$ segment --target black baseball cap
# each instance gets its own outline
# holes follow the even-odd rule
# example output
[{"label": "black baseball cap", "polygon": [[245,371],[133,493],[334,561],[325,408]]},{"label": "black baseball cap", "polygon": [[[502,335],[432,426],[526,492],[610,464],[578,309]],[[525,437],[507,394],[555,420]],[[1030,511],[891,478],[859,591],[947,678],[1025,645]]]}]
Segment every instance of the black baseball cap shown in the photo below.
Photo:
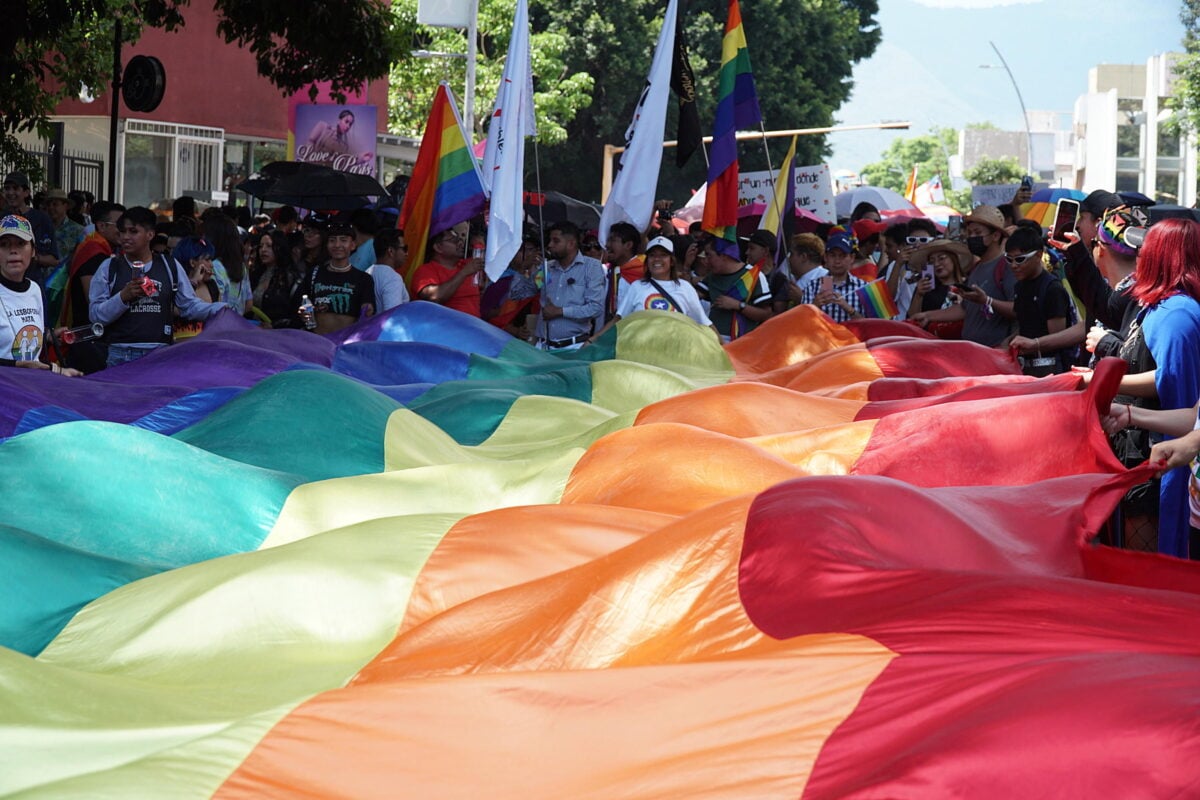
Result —
[{"label": "black baseball cap", "polygon": [[777,247],[777,240],[776,235],[768,231],[761,229],[757,229],[749,237],[745,237],[743,241],[761,246],[767,249],[769,253],[774,254]]},{"label": "black baseball cap", "polygon": [[1121,197],[1115,193],[1104,190],[1094,190],[1080,204],[1080,210],[1088,212],[1098,219],[1102,217],[1106,211],[1121,206],[1125,204]]}]

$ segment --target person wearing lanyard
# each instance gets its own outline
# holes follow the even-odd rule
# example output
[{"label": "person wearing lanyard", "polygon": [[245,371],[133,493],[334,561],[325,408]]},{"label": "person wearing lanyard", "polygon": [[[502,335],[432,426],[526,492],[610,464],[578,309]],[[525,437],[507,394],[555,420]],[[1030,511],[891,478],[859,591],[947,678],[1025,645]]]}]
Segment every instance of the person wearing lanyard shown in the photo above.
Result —
[{"label": "person wearing lanyard", "polygon": [[577,227],[568,220],[552,224],[548,231],[547,250],[551,257],[544,265],[545,277],[541,300],[541,314],[536,330],[537,348],[547,350],[573,350],[583,346],[593,332],[593,320],[602,310],[605,293],[605,274],[599,260],[579,254],[579,232]]}]

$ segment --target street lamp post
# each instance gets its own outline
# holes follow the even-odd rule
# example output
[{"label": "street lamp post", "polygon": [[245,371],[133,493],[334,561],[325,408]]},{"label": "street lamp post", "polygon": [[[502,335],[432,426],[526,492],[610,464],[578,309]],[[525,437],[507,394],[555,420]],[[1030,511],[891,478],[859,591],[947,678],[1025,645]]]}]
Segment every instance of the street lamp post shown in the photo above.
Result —
[{"label": "street lamp post", "polygon": [[1001,65],[983,64],[979,67],[988,69],[995,68],[1003,68],[1008,76],[1019,101],[1027,138],[1027,151],[1026,168],[1029,175],[1033,176],[1033,144],[1027,111],[1018,85],[1006,61],[994,42],[988,42],[1000,60]]},{"label": "street lamp post", "polygon": [[[474,132],[474,115],[477,51],[477,30],[478,0],[470,0],[466,29],[467,53],[454,53],[420,50],[412,51],[411,55],[418,58],[462,58],[465,62],[466,77],[464,90],[463,123],[473,144]],[[428,22],[443,27],[455,27],[437,23]]]}]

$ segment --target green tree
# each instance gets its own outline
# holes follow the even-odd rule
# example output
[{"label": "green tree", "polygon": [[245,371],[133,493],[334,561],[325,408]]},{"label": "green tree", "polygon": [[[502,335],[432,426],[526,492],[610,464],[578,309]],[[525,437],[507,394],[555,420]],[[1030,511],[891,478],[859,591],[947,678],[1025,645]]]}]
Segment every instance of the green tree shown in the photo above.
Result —
[{"label": "green tree", "polygon": [[[590,102],[594,79],[587,71],[569,72],[563,57],[570,43],[559,33],[537,32],[531,27],[531,62],[535,80],[535,110],[538,126],[538,143],[551,144],[566,140],[566,123],[570,121],[578,108]],[[389,96],[389,129],[395,134],[418,137],[423,134],[433,96],[438,83],[443,80],[449,83],[461,107],[466,102],[462,96],[466,78],[464,59],[434,56],[427,58],[407,58],[394,64],[390,73]],[[486,121],[495,101],[512,30],[515,0],[479,0],[478,17],[474,136],[478,138],[486,134]],[[414,29],[412,48],[438,53],[466,53],[465,31],[416,25],[417,0],[397,0],[392,8],[404,27]]]},{"label": "green tree", "polygon": [[1174,135],[1192,132],[1200,132],[1200,0],[1183,0],[1180,16],[1184,29],[1183,45],[1185,54],[1175,63],[1175,78],[1172,95],[1167,102],[1168,107],[1176,112],[1167,124],[1168,130]]},{"label": "green tree", "polygon": [[926,181],[937,175],[941,176],[944,183],[949,183],[949,154],[958,151],[958,130],[934,128],[929,134],[915,137],[898,137],[892,141],[882,155],[881,160],[867,165],[861,171],[861,176],[868,185],[880,186],[903,193],[914,165],[917,169],[917,184]]},{"label": "green tree", "polygon": [[964,177],[973,184],[984,185],[1017,184],[1025,174],[1025,169],[1015,157],[1010,156],[994,159],[988,158],[982,159],[973,167],[965,172]]},{"label": "green tree", "polygon": [[917,168],[916,180],[919,185],[935,176],[941,176],[946,205],[966,214],[971,208],[971,190],[952,190],[949,156],[958,150],[958,131],[950,128],[935,128],[928,134],[916,137],[897,138],[892,141],[880,160],[867,165],[860,173],[867,184],[881,186],[903,193],[913,166]]},{"label": "green tree", "polygon": [[[0,39],[0,159],[36,174],[41,171],[18,144],[16,133],[35,130],[44,136],[48,134],[48,119],[60,101],[77,94],[85,86],[98,95],[111,84],[113,45],[119,21],[122,43],[136,43],[145,27],[174,30],[185,24],[182,11],[189,0],[30,0],[7,6]],[[407,57],[411,29],[405,30],[387,6],[374,0],[339,0],[338,4],[308,0],[300,2],[216,0],[219,33],[225,40],[250,49],[256,55],[259,72],[288,94],[319,80],[329,80],[337,92],[386,75],[391,62]]]},{"label": "green tree", "polygon": [[[535,91],[542,90],[547,77],[587,75],[594,77],[590,103],[581,102],[573,118],[562,118],[565,135],[561,143],[540,149],[542,184],[585,199],[599,200],[604,144],[621,144],[649,68],[665,5],[661,0],[571,0],[558,3],[533,2],[530,10],[532,30],[556,36],[562,43],[562,71],[546,74],[535,64]],[[832,126],[834,112],[849,97],[853,64],[871,55],[882,36],[873,16],[878,12],[878,0],[768,0],[741,8],[765,126],[772,129]],[[681,4],[695,76],[702,128],[709,133],[716,102],[716,85],[727,5],[719,0],[694,0]],[[707,178],[703,155],[694,155],[684,171],[677,170],[668,151],[659,178],[660,193],[680,204]],[[828,152],[824,136],[801,137],[796,157],[801,164],[818,163]],[[763,145],[745,142],[740,147],[743,171],[767,167]],[[771,163],[778,167],[789,142],[771,139]],[[674,138],[675,112],[673,100],[665,138]]]}]

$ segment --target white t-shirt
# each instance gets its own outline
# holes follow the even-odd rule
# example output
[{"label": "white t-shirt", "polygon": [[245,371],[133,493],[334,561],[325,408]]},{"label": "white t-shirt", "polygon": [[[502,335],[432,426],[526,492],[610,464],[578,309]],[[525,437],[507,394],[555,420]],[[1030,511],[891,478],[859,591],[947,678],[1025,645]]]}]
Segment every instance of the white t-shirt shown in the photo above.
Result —
[{"label": "white t-shirt", "polygon": [[365,271],[372,276],[375,288],[376,315],[411,300],[403,280],[395,270],[388,265],[374,264]]},{"label": "white t-shirt", "polygon": [[15,291],[0,283],[0,353],[0,357],[20,361],[38,361],[43,345],[43,312],[41,292],[38,285],[29,280],[28,288],[22,291]]},{"label": "white t-shirt", "polygon": [[[637,311],[648,310],[678,311],[670,301],[651,283],[640,279],[630,283],[623,283],[620,289],[620,296],[616,314],[623,318]],[[695,288],[690,283],[678,280],[657,282],[675,301],[689,318],[706,327],[712,324],[701,304]]]},{"label": "white t-shirt", "polygon": [[815,281],[819,281],[823,277],[829,274],[828,270],[823,266],[818,266],[807,272],[795,279],[796,286],[802,291],[807,288],[809,284]]},{"label": "white t-shirt", "polygon": [[903,273],[900,278],[894,299],[899,313],[894,319],[902,320],[906,319],[915,291],[915,283],[908,282],[908,267],[893,261],[879,274],[886,279],[891,277],[890,269],[902,269]]}]

